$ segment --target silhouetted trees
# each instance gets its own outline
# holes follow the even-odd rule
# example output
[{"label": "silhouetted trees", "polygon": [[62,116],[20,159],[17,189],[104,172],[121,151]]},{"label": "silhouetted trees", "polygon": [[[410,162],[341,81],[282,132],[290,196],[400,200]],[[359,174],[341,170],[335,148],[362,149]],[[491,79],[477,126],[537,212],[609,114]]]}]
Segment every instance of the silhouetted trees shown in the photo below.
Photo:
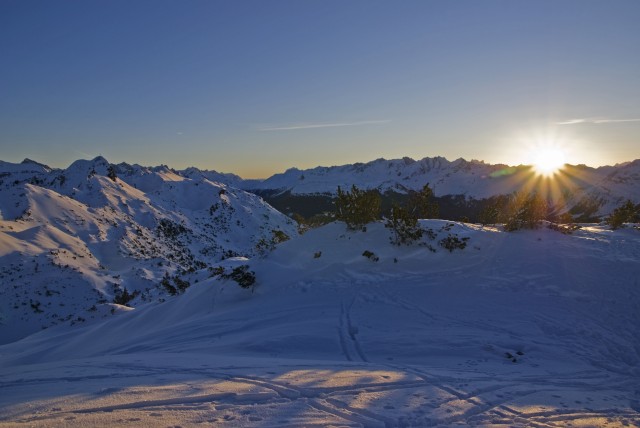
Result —
[{"label": "silhouetted trees", "polygon": [[545,217],[547,212],[547,204],[538,193],[532,192],[533,193],[517,192],[511,196],[506,212],[506,219],[504,227],[506,231],[512,231],[524,228],[535,229]]},{"label": "silhouetted trees", "polygon": [[624,204],[615,209],[607,219],[607,222],[614,230],[624,226],[622,225],[627,222],[638,222],[640,215],[640,209],[636,206],[635,206],[631,200],[627,200]]}]

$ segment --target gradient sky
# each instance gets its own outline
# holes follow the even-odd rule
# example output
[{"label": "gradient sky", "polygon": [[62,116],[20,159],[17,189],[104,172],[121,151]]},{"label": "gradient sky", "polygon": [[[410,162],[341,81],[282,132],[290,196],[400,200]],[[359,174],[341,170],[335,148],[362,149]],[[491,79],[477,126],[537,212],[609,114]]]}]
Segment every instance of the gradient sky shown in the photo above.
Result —
[{"label": "gradient sky", "polygon": [[379,158],[440,156],[516,164],[525,163],[531,147],[552,140],[567,152],[567,162],[599,166],[640,158],[640,1],[518,1],[429,1],[317,0],[271,1],[1,0],[0,5],[0,159],[17,163],[26,157],[63,168],[76,159],[103,155],[110,161],[181,167],[193,166],[235,173],[247,178],[264,177],[286,169],[363,162]]}]

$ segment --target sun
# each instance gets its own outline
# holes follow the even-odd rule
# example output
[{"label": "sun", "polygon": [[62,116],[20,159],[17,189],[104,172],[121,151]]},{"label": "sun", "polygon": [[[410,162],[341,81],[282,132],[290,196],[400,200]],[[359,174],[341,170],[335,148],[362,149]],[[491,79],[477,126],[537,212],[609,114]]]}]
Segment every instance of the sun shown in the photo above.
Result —
[{"label": "sun", "polygon": [[562,148],[552,145],[541,145],[531,150],[530,157],[532,166],[539,175],[547,176],[551,176],[553,175],[563,168],[566,162],[566,153]]}]

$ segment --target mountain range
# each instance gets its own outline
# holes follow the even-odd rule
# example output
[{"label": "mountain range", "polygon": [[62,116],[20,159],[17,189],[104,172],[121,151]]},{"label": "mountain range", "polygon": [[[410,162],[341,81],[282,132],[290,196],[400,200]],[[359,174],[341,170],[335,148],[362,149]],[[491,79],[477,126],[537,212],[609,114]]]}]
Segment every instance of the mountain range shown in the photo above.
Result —
[{"label": "mountain range", "polygon": [[368,163],[300,170],[293,168],[264,180],[245,180],[236,175],[192,168],[178,171],[167,166],[149,167],[124,163],[112,164],[101,156],[91,160],[77,160],[64,170],[26,159],[21,163],[0,162],[0,279],[11,286],[0,288],[0,337],[6,342],[61,322],[82,322],[110,315],[111,311],[127,310],[125,306],[111,304],[117,302],[134,306],[143,302],[162,300],[207,277],[207,272],[223,262],[239,265],[245,260],[264,254],[278,242],[298,234],[297,224],[289,217],[296,212],[308,216],[332,209],[332,201],[337,187],[375,189],[388,198],[400,197],[429,184],[441,205],[443,218],[455,219],[465,217],[474,220],[473,209],[491,198],[521,190],[544,192],[556,211],[597,218],[608,214],[625,199],[640,201],[640,160],[607,167],[567,166],[553,179],[538,177],[529,166],[492,165],[480,161],[448,160],[441,157],[421,159],[376,160]]},{"label": "mountain range", "polygon": [[201,278],[203,270],[224,259],[244,259],[258,255],[269,247],[277,230],[290,237],[298,233],[296,224],[255,195],[220,182],[207,179],[204,174],[182,175],[164,166],[152,168],[122,164],[115,166],[100,157],[91,160],[78,160],[65,170],[51,168],[30,160],[17,164],[0,162],[0,281],[4,286],[0,290],[0,338],[8,341],[61,322],[80,322],[108,315],[110,310],[122,310],[122,306],[109,306],[114,300],[132,297],[131,304],[163,298]]},{"label": "mountain range", "polygon": [[640,199],[640,159],[616,165],[594,168],[583,165],[567,165],[551,177],[539,176],[530,165],[512,166],[460,159],[449,161],[443,157],[425,158],[417,161],[406,157],[402,159],[391,160],[379,159],[371,162],[329,167],[320,167],[304,170],[293,168],[264,180],[241,180],[233,176],[233,185],[259,194],[282,211],[287,211],[287,204],[296,206],[296,198],[309,201],[308,196],[335,195],[338,186],[348,190],[353,184],[362,189],[377,189],[383,194],[403,194],[421,189],[426,183],[432,188],[436,197],[447,199],[457,199],[459,207],[450,214],[456,217],[473,218],[474,207],[481,201],[500,195],[507,195],[517,191],[538,191],[552,204],[556,212],[570,212],[575,218],[592,219],[607,215],[616,207],[628,199],[637,203]]}]

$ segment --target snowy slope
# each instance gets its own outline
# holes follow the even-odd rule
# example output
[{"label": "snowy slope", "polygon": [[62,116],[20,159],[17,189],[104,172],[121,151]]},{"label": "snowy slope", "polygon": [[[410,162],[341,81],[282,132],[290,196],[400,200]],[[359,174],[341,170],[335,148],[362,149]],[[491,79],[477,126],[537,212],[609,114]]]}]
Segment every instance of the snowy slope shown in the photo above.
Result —
[{"label": "snowy slope", "polygon": [[[380,224],[369,225],[366,232],[350,232],[340,223],[330,224],[283,243],[266,257],[222,262],[227,272],[233,264],[248,263],[258,278],[254,292],[217,277],[204,279],[180,296],[161,304],[151,302],[107,320],[78,328],[62,324],[0,348],[0,424],[56,426],[212,425],[225,427],[336,426],[392,427],[397,426],[632,426],[640,423],[640,307],[640,234],[632,227],[614,231],[590,224],[568,236],[546,228],[508,233],[495,229],[429,219],[421,224],[430,231],[419,244],[401,247],[390,244],[391,232]],[[448,251],[440,243],[449,236],[467,239],[465,248]]]},{"label": "snowy slope", "polygon": [[51,169],[32,162],[20,164],[1,164],[0,205],[0,344],[58,323],[81,323],[127,309],[112,304],[115,297],[125,293],[138,293],[129,305],[134,306],[142,302],[167,298],[167,288],[160,284],[165,274],[192,283],[207,276],[203,270],[224,258],[259,254],[256,247],[261,241],[270,241],[277,230],[292,236],[298,233],[295,224],[254,195],[202,177],[186,178],[165,167],[151,168],[124,165],[112,166],[118,177],[108,178],[110,165],[104,158],[77,161],[65,170]]},{"label": "snowy slope", "polygon": [[468,198],[482,199],[498,195],[505,195],[521,190],[536,190],[548,196],[558,204],[569,209],[581,202],[596,201],[600,215],[607,215],[622,202],[629,198],[636,202],[640,201],[640,160],[619,165],[596,168],[569,165],[552,180],[538,177],[529,166],[513,167],[499,164],[493,165],[480,161],[459,159],[452,161],[440,157],[416,160],[408,158],[390,160],[380,159],[367,163],[300,170],[293,168],[262,181],[248,180],[242,187],[251,190],[290,192],[294,195],[317,194],[335,194],[338,185],[347,190],[352,184],[363,189],[374,189],[404,193],[408,190],[420,190],[427,182],[433,188],[436,196],[463,195]]}]

